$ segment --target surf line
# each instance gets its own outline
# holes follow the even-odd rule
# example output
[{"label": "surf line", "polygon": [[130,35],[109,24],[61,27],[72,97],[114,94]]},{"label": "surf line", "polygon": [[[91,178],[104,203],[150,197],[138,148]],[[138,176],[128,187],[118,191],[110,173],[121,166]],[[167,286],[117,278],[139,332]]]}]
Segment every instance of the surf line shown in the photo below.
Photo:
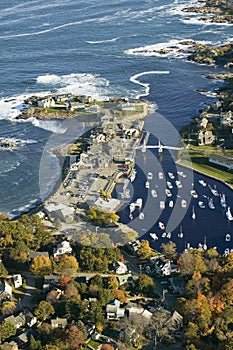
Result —
[{"label": "surf line", "polygon": [[150,89],[150,84],[148,83],[143,83],[138,80],[138,78],[145,75],[158,74],[170,74],[170,71],[145,71],[147,72],[142,72],[134,75],[130,77],[130,81],[136,84],[143,86],[145,89],[145,93],[143,94],[137,95],[136,98],[139,99],[140,97],[144,97],[149,95]]}]

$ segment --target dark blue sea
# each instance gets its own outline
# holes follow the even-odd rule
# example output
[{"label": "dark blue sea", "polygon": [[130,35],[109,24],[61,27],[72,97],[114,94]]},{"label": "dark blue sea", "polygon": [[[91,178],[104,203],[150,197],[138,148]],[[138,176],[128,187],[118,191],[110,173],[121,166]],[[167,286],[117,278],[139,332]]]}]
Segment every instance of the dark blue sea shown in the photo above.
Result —
[{"label": "dark blue sea", "polygon": [[[54,147],[76,138],[84,132],[85,126],[77,121],[75,125],[58,121],[39,121],[32,119],[25,121],[14,120],[26,98],[35,94],[45,95],[51,91],[90,94],[99,99],[105,99],[113,96],[144,99],[150,102],[168,126],[163,132],[164,143],[166,139],[166,130],[173,134],[190,121],[211,98],[197,93],[197,89],[212,90],[219,87],[222,81],[207,80],[206,76],[219,70],[213,66],[203,66],[187,62],[185,56],[180,54],[179,48],[180,42],[191,39],[212,44],[231,42],[232,27],[227,25],[203,23],[198,15],[183,13],[182,9],[196,2],[181,0],[146,0],[95,1],[69,0],[48,1],[36,0],[30,1],[10,0],[0,2],[0,66],[1,70],[0,89],[0,136],[21,140],[21,146],[15,151],[0,151],[0,212],[10,214],[26,210],[37,203],[51,191],[61,171],[58,159],[50,152]],[[197,209],[197,220],[190,220],[191,203],[184,218],[174,210],[165,210],[162,214],[162,219],[171,225],[171,229],[175,232],[182,226],[184,233],[184,239],[178,243],[183,249],[188,241],[193,246],[206,239],[208,246],[217,246],[224,251],[226,243],[224,237],[227,232],[232,233],[232,224],[228,223],[217,202],[215,211]],[[144,159],[139,152],[137,161],[142,169],[142,177],[139,170],[135,182],[138,194],[134,189],[134,197],[145,196],[144,177],[152,163],[156,165],[155,174],[160,166],[165,174],[174,164],[165,151],[161,162],[155,150],[147,153]],[[155,204],[151,203],[150,207],[146,209],[145,221],[138,223],[139,233],[158,229],[152,225],[160,217]],[[216,185],[219,191],[226,193],[228,203],[232,205],[232,192],[221,184],[215,183],[208,179],[209,184]],[[171,52],[165,56],[160,55],[152,50],[170,46]],[[150,117],[148,121],[154,128],[156,118]],[[127,215],[122,212],[121,219],[127,223]],[[150,223],[146,224],[146,216],[152,216]],[[194,187],[198,177],[194,174]],[[152,135],[149,142],[154,142]],[[154,137],[158,137],[156,130]]]}]

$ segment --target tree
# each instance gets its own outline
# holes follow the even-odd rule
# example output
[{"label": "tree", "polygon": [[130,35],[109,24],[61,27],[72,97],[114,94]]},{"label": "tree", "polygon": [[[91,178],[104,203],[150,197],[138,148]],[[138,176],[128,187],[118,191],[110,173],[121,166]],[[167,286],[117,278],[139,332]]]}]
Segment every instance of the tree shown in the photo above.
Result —
[{"label": "tree", "polygon": [[49,317],[55,313],[54,307],[48,302],[46,301],[41,301],[37,307],[34,312],[35,315],[40,321],[44,321],[49,318]]},{"label": "tree", "polygon": [[94,301],[93,303],[92,301],[89,307],[89,311],[87,316],[87,320],[96,324],[98,323],[102,323],[104,322],[103,311],[101,305],[97,302]]},{"label": "tree", "polygon": [[66,317],[70,320],[75,321],[73,322],[78,322],[79,319],[83,319],[86,314],[87,306],[87,302],[84,300],[80,300],[78,296],[71,296],[67,301],[65,306],[66,312]]},{"label": "tree", "polygon": [[13,314],[14,310],[15,312],[16,307],[15,303],[12,301],[8,301],[4,303],[3,302],[1,309],[2,314],[5,315]]},{"label": "tree", "polygon": [[32,334],[30,337],[30,350],[41,350],[43,349],[41,344],[40,340],[35,340],[35,339]]},{"label": "tree", "polygon": [[0,257],[0,278],[5,277],[8,275],[8,272],[3,263]]},{"label": "tree", "polygon": [[183,275],[188,275],[192,276],[195,271],[202,273],[205,273],[207,269],[204,261],[203,254],[200,250],[196,249],[191,249],[193,250],[189,250],[182,253],[177,261],[180,268],[180,273]]},{"label": "tree", "polygon": [[8,338],[15,335],[16,333],[16,327],[13,321],[3,321],[0,325],[0,343],[5,341]]},{"label": "tree", "polygon": [[65,343],[68,345],[70,350],[79,350],[81,347],[85,342],[85,340],[83,334],[75,325],[71,325],[67,330],[66,328],[64,339]]},{"label": "tree", "polygon": [[117,278],[114,276],[108,276],[107,281],[108,290],[109,289],[118,289],[119,284]]},{"label": "tree", "polygon": [[125,303],[127,300],[127,299],[124,292],[123,291],[118,289],[114,289],[113,292],[116,299],[118,299],[121,303]]},{"label": "tree", "polygon": [[75,257],[73,256],[69,256],[65,254],[63,254],[59,260],[59,261],[55,268],[56,272],[58,272],[70,277],[74,276],[77,272],[79,267],[78,263]]},{"label": "tree", "polygon": [[150,246],[149,245],[149,241],[145,240],[143,240],[142,242],[141,240],[141,245],[137,252],[137,253],[139,256],[140,260],[144,260],[150,258],[152,254],[152,250]]},{"label": "tree", "polygon": [[114,350],[114,347],[112,345],[108,344],[104,344],[101,346],[101,350]]},{"label": "tree", "polygon": [[42,255],[39,255],[33,259],[33,261],[30,267],[31,272],[32,272],[36,275],[42,277],[51,273],[52,271],[52,264],[51,260],[47,257]]},{"label": "tree", "polygon": [[143,293],[150,294],[154,291],[155,285],[153,279],[147,275],[143,274],[139,276],[137,283],[138,290]]},{"label": "tree", "polygon": [[171,241],[167,243],[164,243],[161,245],[163,254],[169,259],[172,260],[176,260],[177,256],[176,247],[176,243],[175,243]]},{"label": "tree", "polygon": [[74,284],[75,283],[70,282],[72,283],[67,284],[65,288],[65,293],[64,291],[65,296],[69,298],[70,297],[74,295],[78,296],[78,290]]},{"label": "tree", "polygon": [[103,288],[103,280],[101,276],[102,275],[97,274],[90,279],[90,284],[92,285],[96,285],[100,288],[99,289]]}]

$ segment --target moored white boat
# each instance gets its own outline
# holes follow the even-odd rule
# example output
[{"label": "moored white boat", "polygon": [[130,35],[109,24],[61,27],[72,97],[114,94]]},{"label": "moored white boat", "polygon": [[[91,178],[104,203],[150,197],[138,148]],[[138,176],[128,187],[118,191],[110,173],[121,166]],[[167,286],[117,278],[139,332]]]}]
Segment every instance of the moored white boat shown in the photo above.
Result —
[{"label": "moored white boat", "polygon": [[230,206],[229,205],[226,212],[226,216],[229,221],[232,221],[233,220],[233,216],[231,212]]},{"label": "moored white boat", "polygon": [[184,235],[182,230],[182,226],[180,226],[180,230],[178,234],[179,239],[180,238],[183,238]]},{"label": "moored white boat", "polygon": [[172,182],[167,181],[167,185],[169,189],[172,189],[173,187],[174,186],[170,183]]},{"label": "moored white boat", "polygon": [[174,179],[175,177],[173,173],[172,172],[168,172],[168,177],[169,175],[170,179]]},{"label": "moored white boat", "polygon": [[142,220],[144,219],[144,213],[142,211],[139,215],[139,219]]},{"label": "moored white boat", "polygon": [[212,188],[209,184],[208,186],[211,192],[214,196],[219,196],[219,195],[218,191],[214,188]]},{"label": "moored white boat", "polygon": [[169,203],[169,207],[172,208],[173,208],[174,204],[173,200],[170,200]]},{"label": "moored white boat", "polygon": [[141,209],[142,207],[142,198],[138,198],[135,203],[135,208],[137,208]]},{"label": "moored white boat", "polygon": [[184,178],[186,178],[187,175],[182,171],[177,171],[178,175]]},{"label": "moored white boat", "polygon": [[203,186],[204,187],[206,187],[207,184],[206,183],[204,180],[200,179],[199,181],[198,179],[199,184]]},{"label": "moored white boat", "polygon": [[152,239],[154,240],[158,240],[158,237],[156,233],[151,233],[149,234]]},{"label": "moored white boat", "polygon": [[163,179],[163,174],[164,173],[160,172],[158,173],[158,177],[160,180]]},{"label": "moored white boat", "polygon": [[182,188],[182,184],[181,181],[177,180],[175,181],[177,188]]},{"label": "moored white boat", "polygon": [[169,189],[165,189],[165,193],[167,197],[171,197],[172,195],[171,191]]},{"label": "moored white boat", "polygon": [[190,192],[193,198],[198,198],[198,195],[195,189],[192,189]]},{"label": "moored white boat", "polygon": [[167,232],[163,232],[162,234],[162,238],[165,238],[167,234],[165,233]]},{"label": "moored white boat", "polygon": [[226,234],[225,237],[225,241],[227,242],[231,241],[231,235],[230,234]]},{"label": "moored white boat", "polygon": [[214,206],[213,198],[209,198],[208,203],[209,208],[213,210],[215,209],[215,204]]},{"label": "moored white boat", "polygon": [[170,239],[171,237],[171,232],[169,232],[166,234],[166,238]]},{"label": "moored white boat", "polygon": [[181,206],[182,208],[186,208],[187,207],[187,203],[185,199],[182,199],[181,202]]},{"label": "moored white boat", "polygon": [[135,210],[136,206],[135,208],[135,203],[130,203],[129,208],[130,206],[130,213],[131,213]]},{"label": "moored white boat", "polygon": [[193,205],[192,212],[192,219],[195,220],[196,218],[196,214],[194,208],[194,207]]},{"label": "moored white boat", "polygon": [[227,206],[225,194],[224,193],[220,195],[220,203],[221,207],[225,209]]},{"label": "moored white boat", "polygon": [[165,201],[160,201],[159,206],[160,204],[160,209],[165,209]]},{"label": "moored white boat", "polygon": [[136,176],[137,173],[135,169],[133,169],[129,177],[130,181],[133,182],[135,180]]},{"label": "moored white boat", "polygon": [[151,182],[147,181],[145,183],[145,188],[150,188],[150,183]]},{"label": "moored white boat", "polygon": [[161,230],[165,230],[165,226],[163,222],[159,221],[158,224],[158,225]]},{"label": "moored white boat", "polygon": [[205,207],[205,205],[203,201],[198,201],[198,204],[201,209],[204,209]]},{"label": "moored white boat", "polygon": [[148,180],[152,180],[153,178],[153,173],[152,172],[148,172],[147,177]]},{"label": "moored white boat", "polygon": [[151,194],[153,198],[157,198],[157,193],[155,189],[152,189],[151,192]]}]

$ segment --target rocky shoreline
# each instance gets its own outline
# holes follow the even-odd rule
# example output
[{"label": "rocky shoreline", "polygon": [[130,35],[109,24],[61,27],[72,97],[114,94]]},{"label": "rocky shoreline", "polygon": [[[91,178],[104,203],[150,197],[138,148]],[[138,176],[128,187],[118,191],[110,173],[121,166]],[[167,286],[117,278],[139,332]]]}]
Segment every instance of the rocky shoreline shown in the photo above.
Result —
[{"label": "rocky shoreline", "polygon": [[183,12],[192,13],[197,13],[202,15],[200,19],[201,20],[205,22],[206,21],[210,22],[211,23],[224,23],[233,24],[233,6],[226,0],[208,0],[206,1],[205,1],[203,6],[199,6],[199,4],[203,2],[202,1],[198,1],[196,6],[188,7],[183,9]]}]

